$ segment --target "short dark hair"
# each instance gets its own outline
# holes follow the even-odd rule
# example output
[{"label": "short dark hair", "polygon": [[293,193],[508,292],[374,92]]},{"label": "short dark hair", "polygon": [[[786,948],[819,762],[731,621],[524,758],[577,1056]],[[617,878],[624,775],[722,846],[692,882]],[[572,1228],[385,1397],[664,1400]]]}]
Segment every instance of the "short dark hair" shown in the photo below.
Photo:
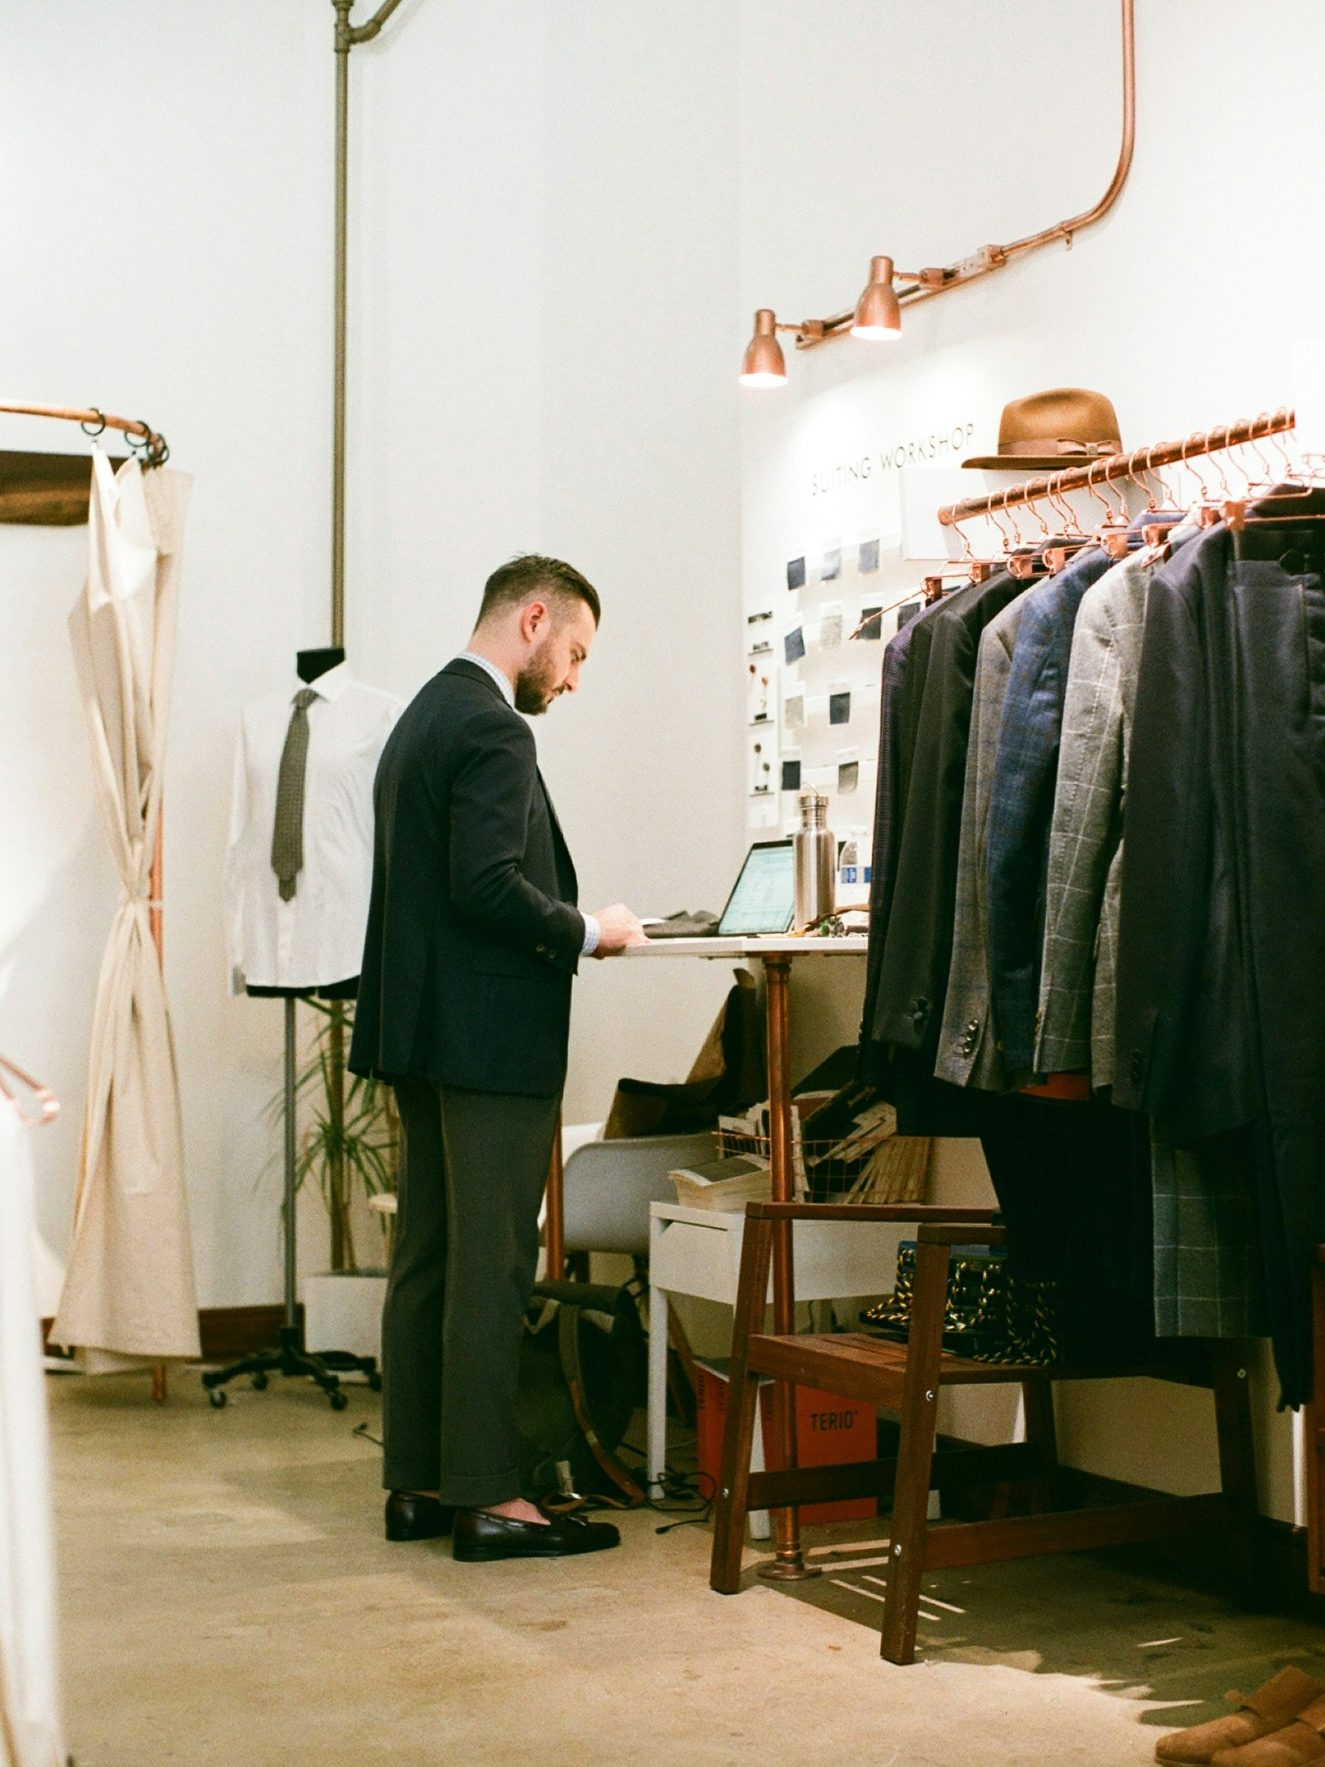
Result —
[{"label": "short dark hair", "polygon": [[588,605],[597,627],[602,616],[599,594],[580,572],[564,561],[539,555],[527,554],[516,556],[493,572],[486,582],[479,614],[479,624],[500,610],[522,604],[542,591],[555,600],[577,599]]}]

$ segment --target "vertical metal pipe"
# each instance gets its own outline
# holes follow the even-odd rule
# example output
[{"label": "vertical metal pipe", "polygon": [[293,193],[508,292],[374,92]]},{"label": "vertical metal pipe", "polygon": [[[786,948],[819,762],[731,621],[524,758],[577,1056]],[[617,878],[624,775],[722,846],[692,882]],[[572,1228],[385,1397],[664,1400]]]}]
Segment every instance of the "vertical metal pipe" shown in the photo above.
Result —
[{"label": "vertical metal pipe", "polygon": [[285,998],[284,1033],[284,1185],[285,1207],[285,1327],[288,1332],[297,1328],[296,1309],[297,1254],[296,1249],[296,1062],[295,1001],[293,995]]},{"label": "vertical metal pipe", "polygon": [[345,1008],[338,1000],[332,1003],[329,1030],[328,1076],[329,1080],[329,1113],[333,1136],[328,1178],[331,1225],[331,1267],[333,1271],[355,1270],[356,1266],[350,1233],[344,1145],[345,1087]]},{"label": "vertical metal pipe", "polygon": [[344,578],[347,292],[348,80],[352,42],[349,15],[353,0],[332,0],[336,11],[335,53],[336,57],[336,167],[335,171],[334,374],[332,528],[332,588],[331,645],[344,646]]}]

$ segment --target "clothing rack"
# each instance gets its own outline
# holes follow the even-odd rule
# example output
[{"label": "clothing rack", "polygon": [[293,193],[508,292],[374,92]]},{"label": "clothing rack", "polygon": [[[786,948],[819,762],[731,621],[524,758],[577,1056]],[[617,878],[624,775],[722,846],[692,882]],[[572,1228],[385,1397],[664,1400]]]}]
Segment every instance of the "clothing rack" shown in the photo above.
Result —
[{"label": "clothing rack", "polygon": [[[94,408],[75,408],[16,401],[0,401],[0,413],[78,422],[85,434],[94,440],[110,428],[124,433],[145,467],[164,466],[170,452],[165,437],[144,420],[132,420]],[[164,966],[163,943],[163,851],[162,818],[158,818],[150,877],[149,924],[159,963]],[[156,1364],[153,1368],[152,1398],[156,1403],[164,1403],[167,1395],[165,1364]]]},{"label": "clothing rack", "polygon": [[145,465],[154,466],[164,465],[169,456],[169,448],[165,437],[143,420],[132,420],[103,412],[98,408],[75,408],[41,405],[22,402],[0,402],[0,413],[36,416],[78,422],[86,434],[94,439],[110,428],[124,433],[134,448],[141,446]]},{"label": "clothing rack", "polygon": [[1085,465],[1034,477],[1006,489],[941,507],[937,513],[941,525],[955,527],[969,519],[1076,490],[1092,490],[1101,483],[1132,479],[1154,468],[1173,465],[1293,430],[1296,412],[1290,407],[1285,407],[1205,431],[1195,431],[1184,440],[1165,442],[1108,456]]}]

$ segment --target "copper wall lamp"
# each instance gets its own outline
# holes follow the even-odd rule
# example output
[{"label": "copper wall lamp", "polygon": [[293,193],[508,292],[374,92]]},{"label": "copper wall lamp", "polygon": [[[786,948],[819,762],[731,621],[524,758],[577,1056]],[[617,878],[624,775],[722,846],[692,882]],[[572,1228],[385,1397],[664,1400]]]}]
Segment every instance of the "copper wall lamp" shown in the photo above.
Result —
[{"label": "copper wall lamp", "polygon": [[1112,208],[1128,176],[1134,151],[1135,109],[1134,0],[1122,0],[1123,123],[1121,148],[1113,179],[1097,205],[1072,218],[1005,245],[987,245],[953,264],[910,272],[896,270],[890,256],[872,257],[869,281],[853,308],[822,319],[809,319],[794,323],[779,322],[771,308],[756,311],[754,332],[746,352],[740,378],[743,385],[774,386],[785,384],[787,366],[777,332],[794,333],[797,349],[809,349],[848,335],[871,341],[888,341],[901,335],[901,308],[943,294],[1007,265],[1016,257],[1060,240],[1070,247],[1075,234],[1096,223]]}]

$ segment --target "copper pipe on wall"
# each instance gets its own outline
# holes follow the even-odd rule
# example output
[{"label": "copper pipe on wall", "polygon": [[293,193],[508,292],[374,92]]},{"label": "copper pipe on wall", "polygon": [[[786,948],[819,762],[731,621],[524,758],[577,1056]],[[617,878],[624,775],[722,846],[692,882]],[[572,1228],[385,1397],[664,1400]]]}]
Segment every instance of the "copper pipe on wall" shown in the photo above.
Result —
[{"label": "copper pipe on wall", "polygon": [[937,513],[940,524],[951,527],[980,515],[1075,490],[1088,489],[1104,481],[1126,480],[1153,467],[1177,464],[1294,429],[1296,412],[1290,407],[1280,407],[1277,411],[1193,434],[1180,441],[1167,442],[1099,459],[1086,466],[1069,468],[1054,474],[1036,476],[1007,489],[940,507]]},{"label": "copper pipe on wall", "polygon": [[[1135,142],[1135,0],[1121,0],[1123,109],[1121,146],[1113,178],[1101,199],[1094,206],[1071,218],[1004,245],[983,246],[966,258],[949,265],[895,274],[897,300],[906,307],[966,284],[1008,264],[1014,257],[1061,240],[1069,247],[1076,233],[1097,223],[1113,207],[1125,183],[1131,167]],[[800,325],[778,327],[797,331],[796,348],[809,349],[849,334],[855,307],[823,319],[802,321]]]},{"label": "copper pipe on wall", "polygon": [[[376,13],[360,27],[349,23],[354,0],[331,0],[336,14],[334,46],[336,59],[333,430],[332,534],[331,539],[331,645],[345,647],[345,534],[348,199],[349,66],[351,48],[376,38],[402,0],[384,0]],[[344,1154],[339,1132],[345,1116],[344,1007],[338,1002],[332,1004],[330,1034],[330,1117],[337,1130],[330,1163],[331,1264],[339,1271],[352,1259],[352,1240],[349,1236]]]},{"label": "copper pipe on wall", "polygon": [[332,571],[332,646],[344,646],[344,585],[347,286],[348,124],[348,84],[350,52],[354,46],[375,39],[402,0],[385,0],[376,13],[361,26],[351,26],[350,14],[355,0],[331,0],[335,10],[336,97],[334,331]]}]

